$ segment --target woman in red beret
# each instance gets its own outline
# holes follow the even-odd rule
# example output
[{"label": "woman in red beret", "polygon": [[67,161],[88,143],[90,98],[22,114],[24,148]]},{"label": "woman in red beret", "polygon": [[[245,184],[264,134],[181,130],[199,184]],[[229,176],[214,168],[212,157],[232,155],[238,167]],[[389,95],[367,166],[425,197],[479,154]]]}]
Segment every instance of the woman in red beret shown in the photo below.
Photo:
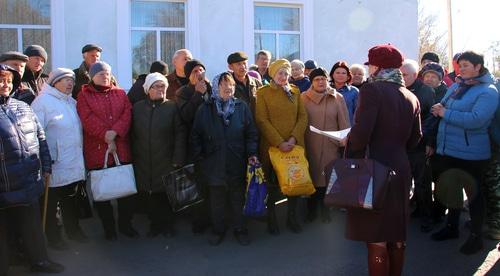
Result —
[{"label": "woman in red beret", "polygon": [[384,209],[376,212],[364,209],[347,209],[346,237],[351,240],[366,242],[368,250],[368,266],[370,275],[401,275],[403,267],[405,244],[409,214],[409,193],[411,185],[411,173],[407,153],[407,148],[416,146],[422,135],[421,132],[419,103],[416,97],[405,87],[402,74],[399,68],[402,64],[403,58],[399,50],[391,45],[380,45],[369,49],[368,60],[370,80],[360,89],[358,106],[355,115],[355,120],[347,140],[347,153],[350,158],[362,158],[366,156],[379,162],[395,171],[395,175],[388,184],[388,191],[383,203]]}]

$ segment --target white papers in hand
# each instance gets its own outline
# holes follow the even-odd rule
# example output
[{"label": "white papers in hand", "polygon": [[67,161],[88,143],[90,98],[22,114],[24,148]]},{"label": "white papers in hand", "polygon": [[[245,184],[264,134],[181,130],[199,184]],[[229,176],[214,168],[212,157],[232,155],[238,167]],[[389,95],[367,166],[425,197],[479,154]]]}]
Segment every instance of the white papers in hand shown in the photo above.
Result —
[{"label": "white papers in hand", "polygon": [[346,137],[349,133],[350,132],[350,128],[338,131],[323,131],[316,128],[312,126],[310,126],[310,130],[315,133],[320,134],[338,141],[340,141]]}]

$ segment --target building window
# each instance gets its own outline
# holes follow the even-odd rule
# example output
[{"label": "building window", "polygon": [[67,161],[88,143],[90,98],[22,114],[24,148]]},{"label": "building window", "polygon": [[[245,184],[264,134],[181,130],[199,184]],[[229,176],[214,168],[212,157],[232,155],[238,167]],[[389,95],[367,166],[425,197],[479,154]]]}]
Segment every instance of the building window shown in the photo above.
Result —
[{"label": "building window", "polygon": [[269,50],[272,54],[273,60],[279,58],[284,58],[289,60],[300,59],[301,55],[301,32],[300,17],[301,8],[289,6],[284,7],[259,5],[254,5],[254,48],[256,53],[262,49]]},{"label": "building window", "polygon": [[185,5],[184,1],[134,1],[131,2],[131,37],[132,59],[132,75],[135,80],[139,74],[149,73],[150,64],[156,60],[162,60],[169,64],[170,71],[172,71],[171,58],[175,51],[185,47],[186,26]]},{"label": "building window", "polygon": [[50,73],[51,67],[51,18],[50,14],[51,6],[50,0],[0,0],[0,53],[8,51],[16,51],[23,52],[26,47],[33,44],[38,44],[45,48],[49,56],[49,60],[46,61],[45,71]]}]

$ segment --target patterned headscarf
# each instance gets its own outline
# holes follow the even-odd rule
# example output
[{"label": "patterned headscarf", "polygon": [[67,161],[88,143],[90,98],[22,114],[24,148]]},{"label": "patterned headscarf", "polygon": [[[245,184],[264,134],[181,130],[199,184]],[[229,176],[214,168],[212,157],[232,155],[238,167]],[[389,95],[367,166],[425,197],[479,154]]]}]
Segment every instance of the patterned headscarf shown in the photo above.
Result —
[{"label": "patterned headscarf", "polygon": [[231,97],[225,101],[220,97],[219,84],[220,78],[224,75],[230,73],[224,72],[215,76],[212,82],[213,86],[212,89],[212,93],[211,97],[216,107],[218,115],[222,117],[225,125],[228,126],[230,122],[229,117],[234,113],[235,109],[235,98]]}]

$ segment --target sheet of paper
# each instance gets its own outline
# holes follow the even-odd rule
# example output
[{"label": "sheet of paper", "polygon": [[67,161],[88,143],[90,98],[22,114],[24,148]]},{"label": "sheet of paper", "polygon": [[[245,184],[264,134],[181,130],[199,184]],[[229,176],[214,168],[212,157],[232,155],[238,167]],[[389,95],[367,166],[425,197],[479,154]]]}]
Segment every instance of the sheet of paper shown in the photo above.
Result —
[{"label": "sheet of paper", "polygon": [[335,140],[339,141],[343,139],[349,134],[350,130],[350,128],[338,131],[323,131],[318,129],[313,126],[310,126],[310,130],[315,133],[326,136]]}]

